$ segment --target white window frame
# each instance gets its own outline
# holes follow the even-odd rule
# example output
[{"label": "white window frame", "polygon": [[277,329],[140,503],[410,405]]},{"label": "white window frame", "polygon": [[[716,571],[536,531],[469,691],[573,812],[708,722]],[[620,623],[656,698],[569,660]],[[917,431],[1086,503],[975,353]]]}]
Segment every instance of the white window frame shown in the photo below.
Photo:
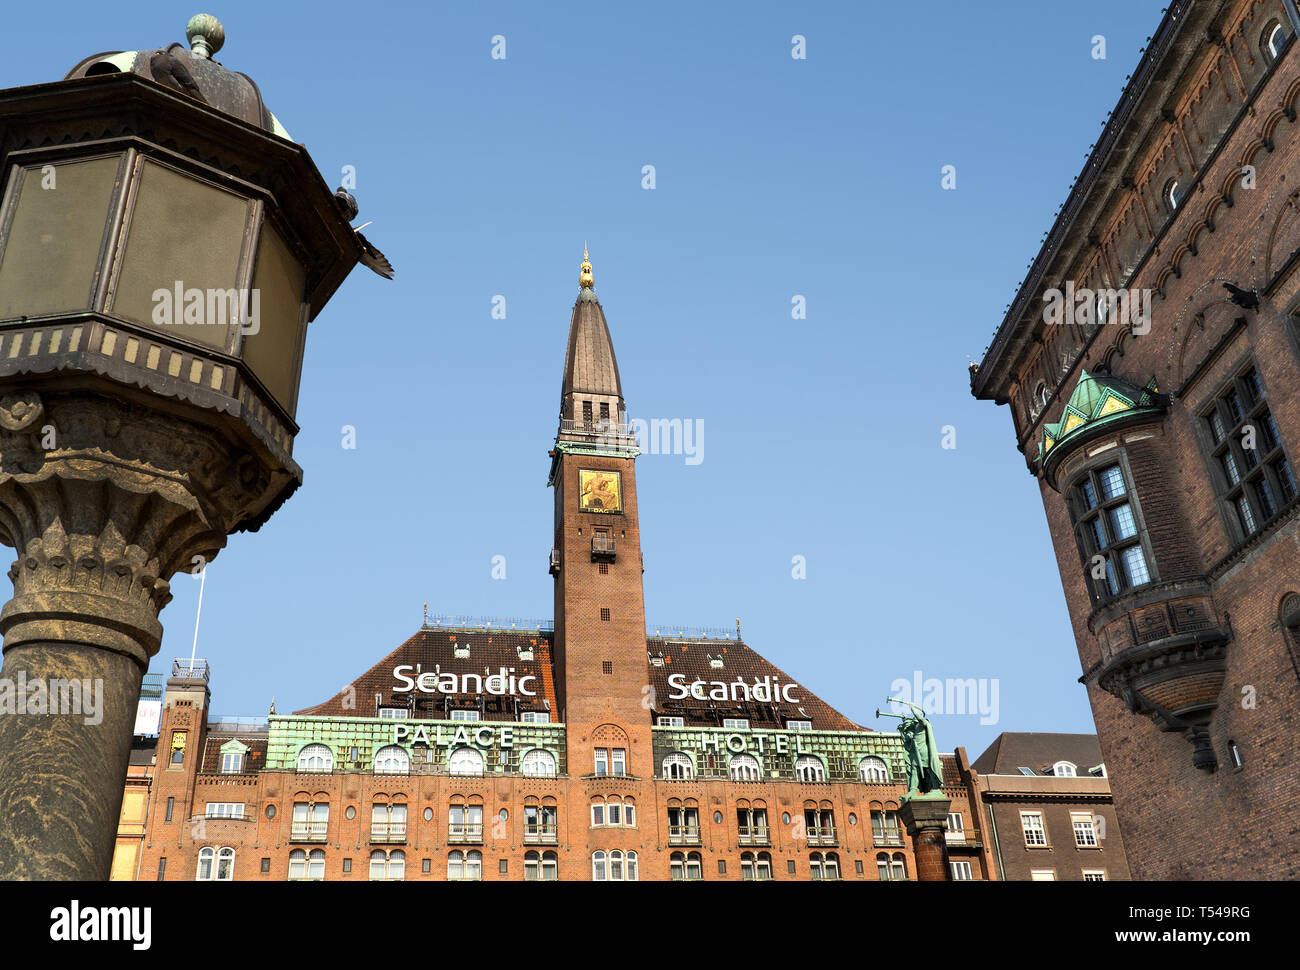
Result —
[{"label": "white window frame", "polygon": [[1042,812],[1020,812],[1023,834],[1026,847],[1044,847],[1049,844],[1045,822]]},{"label": "white window frame", "polygon": [[298,773],[328,773],[332,771],[334,758],[332,750],[326,745],[318,743],[313,743],[305,746],[298,752],[297,769]]},{"label": "white window frame", "polygon": [[462,746],[452,750],[448,756],[447,766],[449,775],[474,777],[483,776],[485,769],[485,760],[483,754],[477,749],[466,746]]},{"label": "white window frame", "polygon": [[786,729],[791,731],[802,732],[808,732],[812,731],[812,721],[809,719],[794,719],[786,721]]},{"label": "white window frame", "polygon": [[224,802],[220,803],[208,802],[205,807],[205,817],[213,819],[223,818],[240,819],[245,818],[245,803],[232,803]]},{"label": "white window frame", "polygon": [[723,730],[748,730],[750,726],[750,721],[746,718],[724,718],[722,724]]},{"label": "white window frame", "polygon": [[664,778],[678,780],[692,780],[695,776],[695,769],[694,764],[689,755],[679,751],[666,755],[662,762],[662,774]]},{"label": "white window frame", "polygon": [[1082,877],[1083,881],[1107,881],[1105,869],[1082,869]]},{"label": "white window frame", "polygon": [[973,881],[972,865],[969,861],[961,860],[955,860],[949,862],[952,881]]},{"label": "white window frame", "polygon": [[524,776],[535,777],[555,777],[557,773],[557,760],[551,752],[544,749],[534,748],[526,753],[521,761],[520,771]]},{"label": "white window frame", "polygon": [[657,717],[657,726],[664,727],[682,728],[685,726],[684,721],[684,717],[680,716],[664,716],[662,715]]},{"label": "white window frame", "polygon": [[859,779],[866,784],[889,784],[891,779],[888,764],[881,758],[874,755],[868,755],[861,758],[859,762]]},{"label": "white window frame", "polygon": [[728,773],[731,781],[759,781],[762,777],[762,766],[758,759],[753,755],[746,753],[738,753],[731,756],[728,763]]},{"label": "white window frame", "polygon": [[825,767],[822,761],[815,756],[806,754],[800,756],[796,759],[794,768],[796,777],[800,782],[810,783],[825,782]]},{"label": "white window frame", "polygon": [[1096,817],[1091,813],[1071,812],[1071,821],[1076,847],[1081,848],[1098,848]]},{"label": "white window frame", "polygon": [[1052,768],[1052,774],[1057,777],[1077,777],[1077,766],[1073,763],[1066,761],[1057,761]]},{"label": "white window frame", "polygon": [[405,749],[398,745],[387,745],[376,751],[373,766],[373,774],[409,774],[410,768],[410,758]]},{"label": "white window frame", "polygon": [[453,709],[451,712],[451,720],[461,722],[476,722],[480,720],[480,711],[472,709]]}]

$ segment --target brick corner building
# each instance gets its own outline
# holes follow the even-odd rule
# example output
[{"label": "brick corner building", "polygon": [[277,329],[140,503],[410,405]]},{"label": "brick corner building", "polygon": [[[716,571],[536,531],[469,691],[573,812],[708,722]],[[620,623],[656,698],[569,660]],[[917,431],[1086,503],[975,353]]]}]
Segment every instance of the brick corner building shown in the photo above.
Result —
[{"label": "brick corner building", "polygon": [[1008,406],[1026,467],[1039,481],[1088,692],[1134,877],[1145,879],[1300,878],[1300,590],[1300,502],[1293,462],[1300,444],[1300,207],[1296,204],[1300,167],[1300,52],[1295,41],[1300,15],[1284,0],[1177,0],[1171,3],[982,361],[970,371],[974,396]]},{"label": "brick corner building", "polygon": [[[231,720],[211,716],[207,663],[178,661],[165,687],[143,840],[120,842],[138,855],[137,878],[188,880],[898,880],[918,878],[917,840],[900,821],[905,772],[901,736],[859,726],[730,633],[646,631],[635,466],[638,444],[629,427],[610,334],[585,255],[565,357],[559,430],[549,458],[556,516],[549,565],[555,592],[554,624],[434,619],[332,697],[294,714]],[[947,820],[929,821],[921,877],[964,880],[997,878],[980,822],[978,779],[960,747],[943,758]]]}]

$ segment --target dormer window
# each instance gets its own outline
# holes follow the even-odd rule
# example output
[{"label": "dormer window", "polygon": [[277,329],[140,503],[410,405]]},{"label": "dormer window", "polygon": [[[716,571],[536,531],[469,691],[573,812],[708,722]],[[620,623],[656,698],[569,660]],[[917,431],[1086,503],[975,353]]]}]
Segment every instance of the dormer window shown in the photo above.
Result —
[{"label": "dormer window", "polygon": [[1077,777],[1077,772],[1076,765],[1067,761],[1059,761],[1052,766],[1051,772],[1054,776],[1061,777]]},{"label": "dormer window", "polygon": [[236,774],[243,772],[245,754],[249,749],[239,741],[233,739],[221,745],[221,774]]}]

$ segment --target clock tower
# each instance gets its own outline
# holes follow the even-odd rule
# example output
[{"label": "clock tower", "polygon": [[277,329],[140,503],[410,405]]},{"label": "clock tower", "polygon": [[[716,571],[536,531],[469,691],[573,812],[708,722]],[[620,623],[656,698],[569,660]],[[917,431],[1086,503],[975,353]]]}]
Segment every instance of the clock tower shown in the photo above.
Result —
[{"label": "clock tower", "polygon": [[576,775],[591,772],[596,749],[625,750],[627,760],[624,775],[651,777],[650,702],[645,700],[648,682],[641,554],[634,463],[640,450],[628,424],[617,363],[603,309],[595,294],[591,263],[584,249],[579,293],[572,313],[565,358],[558,434],[553,451],[549,484],[554,488],[555,524],[550,566],[555,582],[554,664],[559,718],[570,726],[570,756]]}]

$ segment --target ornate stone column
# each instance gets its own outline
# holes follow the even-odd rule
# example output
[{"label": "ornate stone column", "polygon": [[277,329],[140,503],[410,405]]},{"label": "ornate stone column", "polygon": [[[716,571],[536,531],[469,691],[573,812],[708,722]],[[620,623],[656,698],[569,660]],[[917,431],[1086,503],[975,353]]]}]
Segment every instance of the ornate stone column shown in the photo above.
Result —
[{"label": "ornate stone column", "polygon": [[168,577],[194,563],[210,561],[222,546],[243,486],[268,477],[214,434],[170,416],[103,395],[50,396],[28,393],[0,398],[0,541],[19,550],[9,573],[15,593],[0,613],[4,655],[0,681],[12,686],[13,709],[0,714],[0,817],[0,879],[105,878],[110,866],[141,678],[162,640],[159,611],[170,598]]},{"label": "ornate stone column", "polygon": [[937,791],[905,800],[900,807],[899,816],[913,842],[918,881],[949,881],[945,834],[950,800]]}]

